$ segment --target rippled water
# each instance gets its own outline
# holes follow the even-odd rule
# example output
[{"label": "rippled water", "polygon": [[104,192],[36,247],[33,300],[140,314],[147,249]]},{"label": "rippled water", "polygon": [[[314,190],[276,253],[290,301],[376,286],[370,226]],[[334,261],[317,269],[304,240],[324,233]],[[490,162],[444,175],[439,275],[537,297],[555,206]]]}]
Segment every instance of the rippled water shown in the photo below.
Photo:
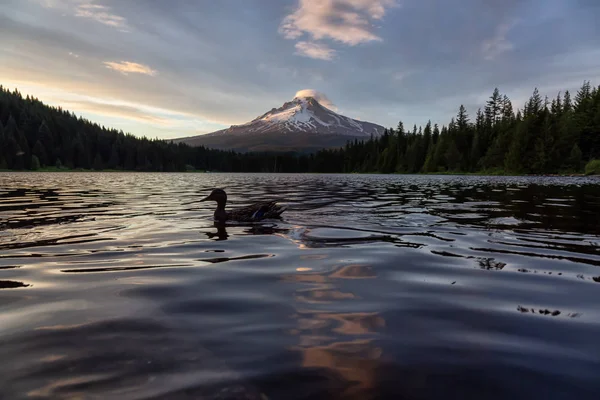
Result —
[{"label": "rippled water", "polygon": [[[567,399],[598,398],[600,364],[600,181],[589,178],[502,178],[410,176],[163,174],[59,174],[5,173],[0,176],[0,398],[191,399],[358,399],[519,398]],[[196,202],[213,187],[225,187],[232,207],[275,197],[288,206],[282,221],[217,228],[212,223],[212,204]]]}]

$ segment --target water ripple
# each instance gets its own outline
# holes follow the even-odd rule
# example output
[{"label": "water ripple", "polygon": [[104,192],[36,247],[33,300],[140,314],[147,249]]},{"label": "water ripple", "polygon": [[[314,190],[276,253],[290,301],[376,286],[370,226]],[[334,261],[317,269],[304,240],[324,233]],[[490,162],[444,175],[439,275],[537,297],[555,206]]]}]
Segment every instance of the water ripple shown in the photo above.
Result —
[{"label": "water ripple", "polygon": [[[0,387],[7,398],[202,399],[374,399],[503,398],[595,399],[600,388],[600,313],[597,306],[600,293],[600,182],[593,178],[556,178],[332,175],[85,173],[36,174],[0,173],[0,357],[11,362],[0,364]],[[214,187],[225,187],[232,207],[275,198],[289,207],[281,221],[223,226],[212,224],[212,204],[197,202]]]}]

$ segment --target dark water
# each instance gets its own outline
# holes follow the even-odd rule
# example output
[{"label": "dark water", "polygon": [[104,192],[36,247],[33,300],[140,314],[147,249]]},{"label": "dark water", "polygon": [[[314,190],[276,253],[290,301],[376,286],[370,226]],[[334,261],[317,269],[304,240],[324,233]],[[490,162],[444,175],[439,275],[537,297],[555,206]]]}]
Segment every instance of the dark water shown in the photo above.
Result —
[{"label": "dark water", "polygon": [[[600,181],[583,178],[491,178],[467,177],[169,174],[0,174],[0,399],[48,398],[57,399],[426,399],[597,399],[600,393]],[[214,186],[226,187],[233,206],[276,197],[289,206],[283,221],[218,229],[213,225],[211,204],[192,203]]]}]

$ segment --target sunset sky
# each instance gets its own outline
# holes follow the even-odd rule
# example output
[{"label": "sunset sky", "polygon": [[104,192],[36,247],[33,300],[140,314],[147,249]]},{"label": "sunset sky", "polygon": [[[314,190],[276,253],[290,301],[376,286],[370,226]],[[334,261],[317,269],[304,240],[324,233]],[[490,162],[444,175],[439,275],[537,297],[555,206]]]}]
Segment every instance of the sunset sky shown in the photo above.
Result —
[{"label": "sunset sky", "polygon": [[0,85],[35,96],[51,105],[60,105],[104,125],[151,137],[172,138],[209,132],[249,120],[289,100],[301,89],[313,89],[325,94],[344,115],[393,127],[402,119],[406,125],[423,124],[429,119],[445,124],[463,102],[472,116],[497,86],[520,107],[536,86],[549,97],[564,89],[576,90],[585,79],[600,85],[600,0],[203,0],[0,0]]}]

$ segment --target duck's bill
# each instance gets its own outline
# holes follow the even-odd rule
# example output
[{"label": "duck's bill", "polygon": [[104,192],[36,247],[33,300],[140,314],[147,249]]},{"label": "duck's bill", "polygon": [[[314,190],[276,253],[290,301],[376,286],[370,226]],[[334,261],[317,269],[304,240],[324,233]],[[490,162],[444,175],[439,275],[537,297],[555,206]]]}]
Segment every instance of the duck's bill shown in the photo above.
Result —
[{"label": "duck's bill", "polygon": [[210,200],[210,196],[208,196],[204,198],[199,201],[202,202]]}]

